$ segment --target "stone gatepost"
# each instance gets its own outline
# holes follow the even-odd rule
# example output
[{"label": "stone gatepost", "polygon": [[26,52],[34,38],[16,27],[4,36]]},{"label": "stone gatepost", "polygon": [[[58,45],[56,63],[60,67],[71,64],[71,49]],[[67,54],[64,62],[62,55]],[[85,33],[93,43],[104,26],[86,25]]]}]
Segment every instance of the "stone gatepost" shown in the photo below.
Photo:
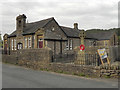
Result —
[{"label": "stone gatepost", "polygon": [[[75,64],[84,65],[86,64],[85,59],[85,50],[81,51],[79,45],[76,49],[75,47],[76,55],[76,57]],[[80,39],[80,45],[84,45],[85,47],[85,39],[86,35],[84,30],[81,30],[79,35]]]}]

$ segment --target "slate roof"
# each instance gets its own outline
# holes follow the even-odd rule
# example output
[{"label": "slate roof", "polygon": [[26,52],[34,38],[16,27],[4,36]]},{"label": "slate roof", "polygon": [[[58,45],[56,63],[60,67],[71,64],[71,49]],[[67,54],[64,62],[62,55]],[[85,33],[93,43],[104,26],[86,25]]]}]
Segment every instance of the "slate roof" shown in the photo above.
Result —
[{"label": "slate roof", "polygon": [[61,26],[60,26],[65,33],[68,37],[74,37],[79,38],[79,36],[80,30],[75,30],[77,29],[67,27]]},{"label": "slate roof", "polygon": [[[40,21],[30,23],[26,23],[26,26],[23,31],[23,35],[30,34],[34,34],[38,28],[44,28],[46,24],[48,24],[53,18],[54,20],[53,16],[52,18],[45,19]],[[77,30],[73,28],[66,27],[62,26],[60,26],[64,33],[69,37],[79,37],[79,30]],[[9,37],[16,36],[16,31],[13,32],[13,33],[9,35]],[[51,38],[55,38],[50,35],[52,34],[49,33],[46,34],[52,37]],[[58,35],[53,35],[56,37],[60,38],[60,36]],[[46,38],[47,38],[47,37],[46,36]]]},{"label": "slate roof", "polygon": [[54,17],[46,19],[36,22],[30,23],[27,24],[25,30],[24,28],[23,34],[29,34],[37,32],[35,31],[38,30],[38,28],[44,28],[45,26],[45,24],[46,26],[48,22],[49,23],[53,18]]},{"label": "slate roof", "polygon": [[[54,19],[53,17],[51,18],[46,19],[39,21],[30,23],[26,23],[26,26],[23,31],[23,35],[29,34],[33,34],[40,28],[44,28],[48,23]],[[97,33],[91,32],[87,32],[86,30],[86,39],[93,39],[102,40],[106,40],[110,39],[114,32],[113,31],[109,31],[95,32]],[[79,31],[79,29],[77,30],[73,28],[62,26],[60,26],[60,27],[64,33],[65,33],[67,37],[70,37],[79,38],[80,29]],[[51,30],[47,30],[45,39],[59,39],[63,38],[59,35],[57,35],[51,32]],[[15,31],[9,35],[9,37],[16,36],[16,31]]]},{"label": "slate roof", "polygon": [[89,33],[91,32],[86,32],[86,38],[93,38],[99,40],[108,40],[112,37],[115,32],[116,31],[102,31],[100,32],[95,33],[93,32]]},{"label": "slate roof", "polygon": [[8,36],[11,37],[16,36],[16,31],[14,31]]},{"label": "slate roof", "polygon": [[[39,21],[30,23],[26,23],[26,26],[23,31],[23,35],[28,34],[32,34],[36,32],[37,29],[38,31],[38,28],[42,28],[46,26],[44,25],[48,25],[46,24],[49,23],[53,18],[54,17],[46,19]],[[10,33],[9,37],[16,36],[16,30],[11,34]]]}]

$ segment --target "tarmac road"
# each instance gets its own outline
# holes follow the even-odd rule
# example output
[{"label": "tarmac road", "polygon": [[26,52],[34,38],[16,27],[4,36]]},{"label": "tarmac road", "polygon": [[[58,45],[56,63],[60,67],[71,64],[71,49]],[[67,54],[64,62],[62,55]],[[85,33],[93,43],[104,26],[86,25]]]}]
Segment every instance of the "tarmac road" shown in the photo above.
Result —
[{"label": "tarmac road", "polygon": [[41,71],[37,71],[29,69],[28,69],[21,67],[8,64],[2,64],[2,87],[5,88],[118,88],[118,82],[117,80],[97,79],[92,79],[84,78],[76,76],[60,74],[49,72]]}]

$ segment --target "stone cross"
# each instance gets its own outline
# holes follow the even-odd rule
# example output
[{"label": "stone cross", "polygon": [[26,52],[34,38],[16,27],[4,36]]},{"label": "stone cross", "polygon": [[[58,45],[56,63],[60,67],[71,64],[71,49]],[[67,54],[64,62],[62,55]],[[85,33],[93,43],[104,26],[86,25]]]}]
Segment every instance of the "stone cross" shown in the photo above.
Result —
[{"label": "stone cross", "polygon": [[79,36],[81,41],[81,44],[85,45],[84,44],[84,39],[86,36],[85,31],[84,30],[80,30]]},{"label": "stone cross", "polygon": [[[84,65],[86,64],[85,59],[85,49],[84,51],[80,51],[80,47],[77,51],[77,57],[75,63],[75,64]],[[86,44],[83,42],[85,42],[84,38],[86,37],[85,31],[84,30],[80,30],[79,36],[81,41],[80,46],[81,44],[84,45]]]}]

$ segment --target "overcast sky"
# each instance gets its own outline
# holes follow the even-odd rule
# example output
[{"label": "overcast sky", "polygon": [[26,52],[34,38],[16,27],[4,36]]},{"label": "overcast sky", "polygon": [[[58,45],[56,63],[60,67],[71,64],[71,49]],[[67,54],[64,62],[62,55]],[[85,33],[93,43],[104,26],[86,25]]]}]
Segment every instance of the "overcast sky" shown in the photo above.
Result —
[{"label": "overcast sky", "polygon": [[0,18],[1,28],[2,34],[8,33],[9,34],[15,30],[16,21],[16,17],[20,14],[25,14],[27,17],[28,22],[33,22],[48,18],[53,17],[54,17],[59,24],[60,25],[64,26],[73,27],[73,23],[77,22],[79,26],[79,29],[90,29],[97,28],[102,29],[117,28],[118,26],[118,1],[120,0],[27,0],[2,0],[1,3],[0,14]]}]

